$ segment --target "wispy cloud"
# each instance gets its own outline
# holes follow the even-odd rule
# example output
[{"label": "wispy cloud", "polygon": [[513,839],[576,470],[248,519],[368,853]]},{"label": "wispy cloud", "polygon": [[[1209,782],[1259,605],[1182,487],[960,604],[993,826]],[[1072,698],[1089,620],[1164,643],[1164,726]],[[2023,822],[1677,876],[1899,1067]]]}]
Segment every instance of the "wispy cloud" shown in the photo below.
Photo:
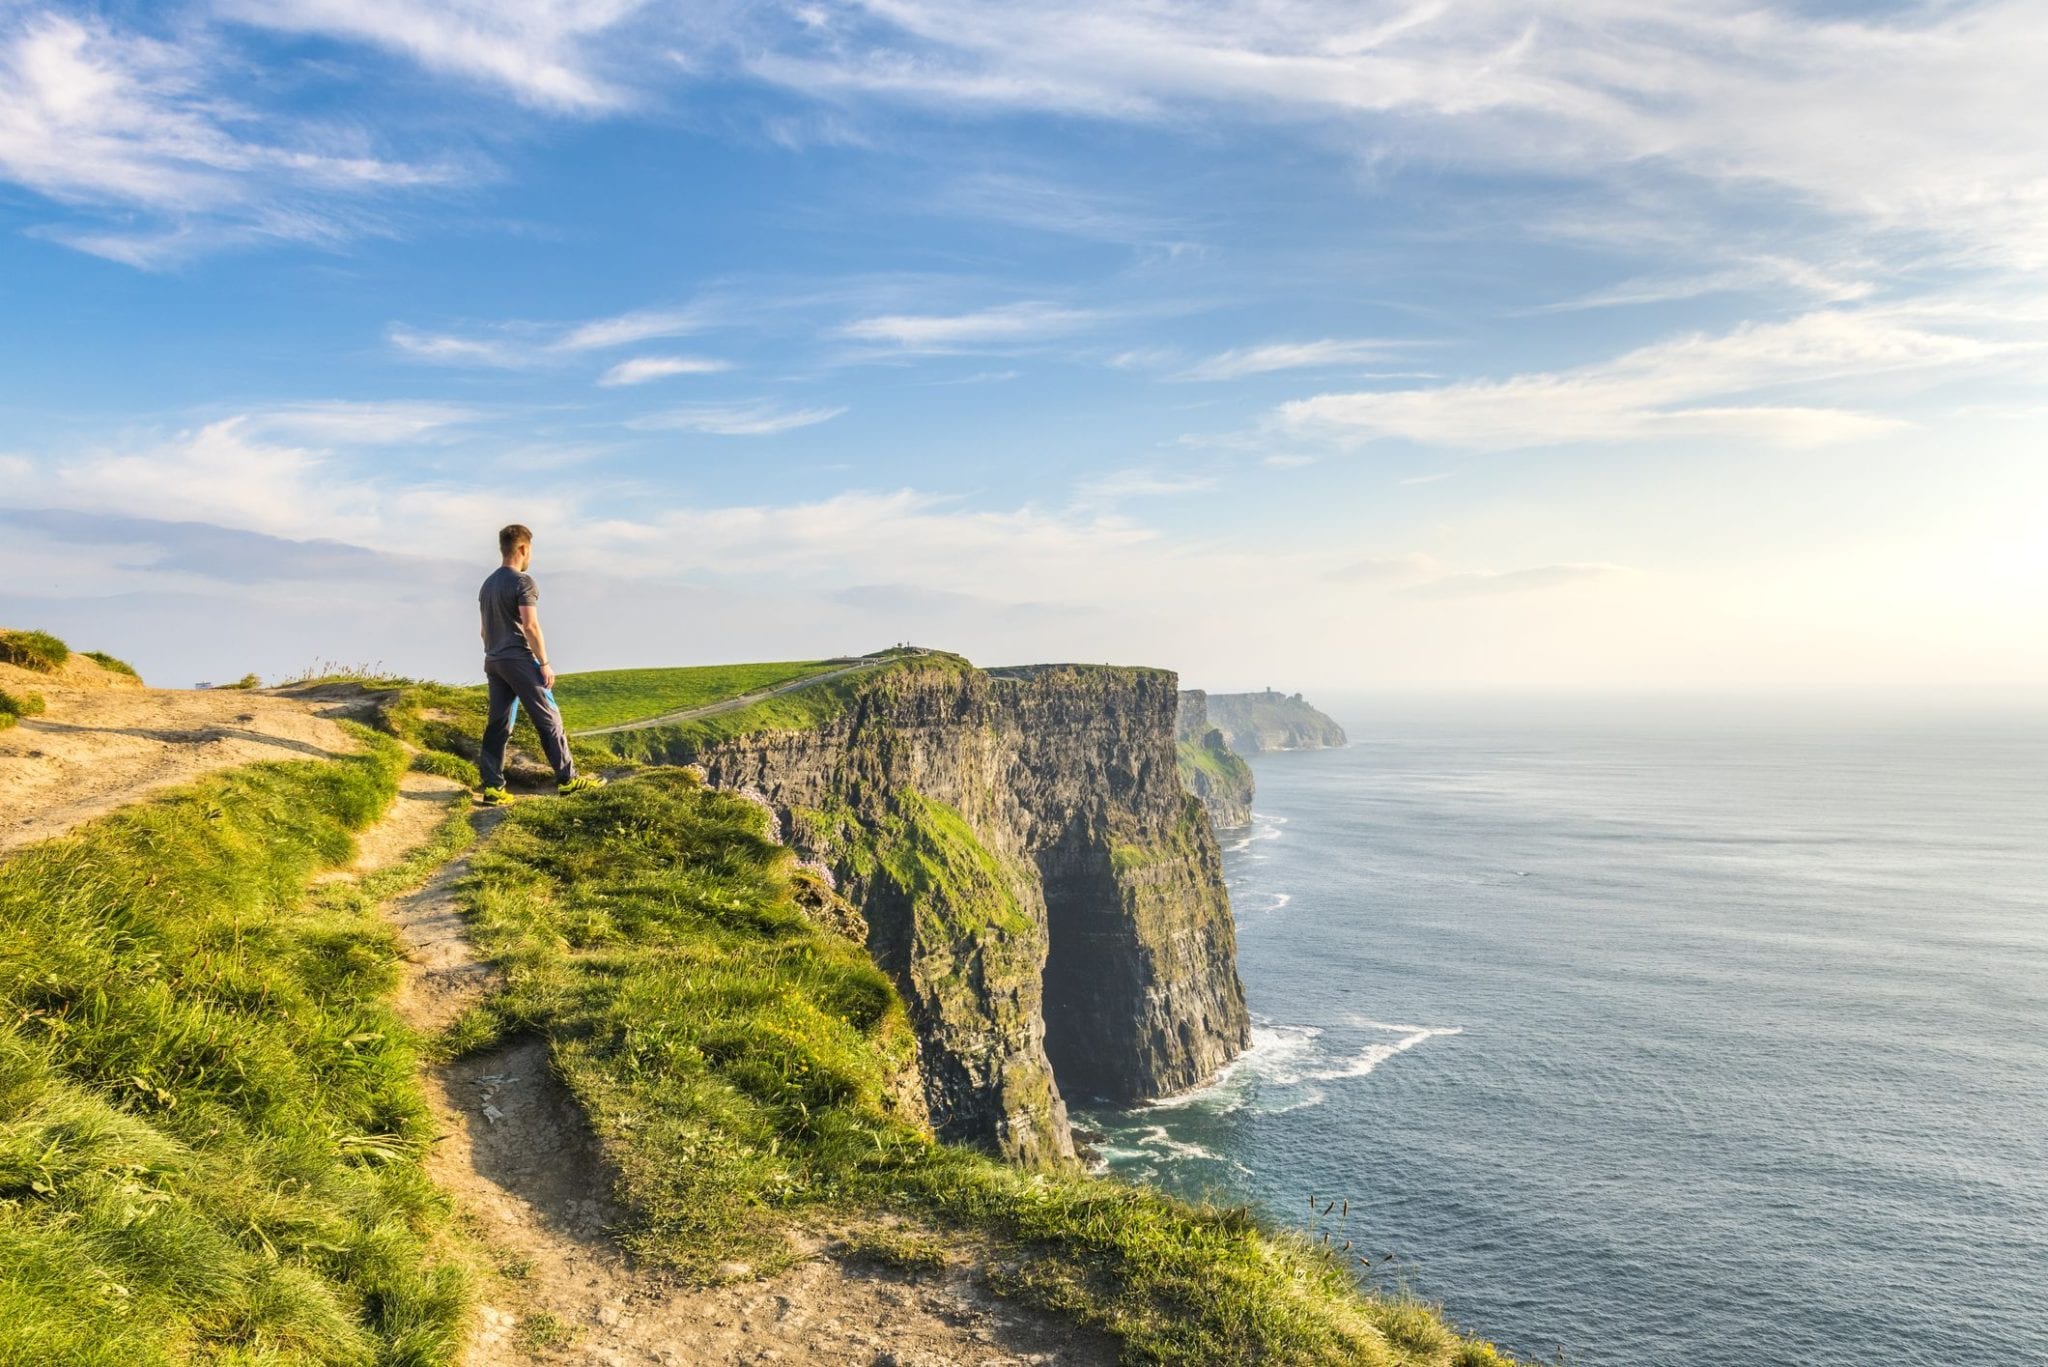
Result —
[{"label": "wispy cloud", "polygon": [[1280,371],[1354,365],[1386,359],[1398,350],[1415,344],[1383,339],[1324,339],[1316,341],[1273,343],[1231,350],[1212,356],[1178,373],[1172,378],[1189,381],[1221,381]]},{"label": "wispy cloud", "polygon": [[[711,315],[702,307],[639,310],[577,323],[553,324],[519,321],[497,324],[480,333],[431,332],[396,323],[386,332],[390,344],[404,356],[437,364],[512,369],[559,363],[581,354],[698,332],[710,325]],[[638,380],[608,378],[626,369],[622,365],[607,373],[604,383],[629,384]],[[640,378],[657,378],[659,373],[649,373]],[[658,372],[678,375],[686,371]]]},{"label": "wispy cloud", "polygon": [[1414,155],[1591,178],[1669,172],[1743,196],[1762,190],[1822,208],[1859,227],[1907,231],[2032,269],[2048,264],[2048,153],[2030,114],[2048,70],[2048,22],[2032,0],[1890,9],[1866,19],[1771,8],[1611,3],[1566,7],[1498,3],[1417,6],[1375,23],[1345,0],[1300,0],[1277,12],[1261,0],[1226,0],[1196,8],[1054,0],[895,0],[886,6],[818,3],[800,31],[757,29],[755,50],[739,59],[760,78],[813,94],[920,102],[948,108],[1037,109],[1108,119],[1161,122],[1194,111],[1250,109],[1268,116],[1349,123],[1361,154],[1379,158]]},{"label": "wispy cloud", "polygon": [[1198,473],[1165,472],[1141,467],[1109,471],[1082,481],[1075,488],[1075,505],[1085,507],[1103,507],[1135,498],[1183,495],[1213,489],[1216,484],[1215,476]]},{"label": "wispy cloud", "polygon": [[1872,297],[1878,286],[1865,277],[1870,263],[1860,263],[1862,270],[1840,271],[1789,258],[1768,257],[1709,272],[1636,278],[1530,311],[1538,314],[1669,303],[1723,293],[1742,292],[1782,296],[1786,289],[1820,303],[1852,303]]},{"label": "wispy cloud", "polygon": [[717,358],[686,356],[652,356],[635,358],[617,364],[600,376],[598,384],[609,387],[628,386],[676,376],[716,373],[731,370],[731,363]]},{"label": "wispy cloud", "polygon": [[646,341],[683,335],[700,330],[707,325],[708,315],[701,308],[638,310],[570,326],[548,345],[554,350],[575,351],[604,349]]},{"label": "wispy cloud", "polygon": [[960,314],[888,314],[857,319],[840,327],[839,336],[858,341],[891,344],[905,351],[940,352],[995,343],[1016,342],[1070,333],[1097,324],[1111,315],[1099,310],[1074,308],[1033,301],[1016,303]]},{"label": "wispy cloud", "polygon": [[249,432],[270,439],[312,444],[377,445],[416,440],[472,423],[482,416],[474,409],[457,405],[412,401],[318,401],[277,407],[246,415],[244,425]]},{"label": "wispy cloud", "polygon": [[601,73],[597,40],[615,31],[646,7],[643,0],[552,0],[512,5],[483,0],[443,0],[425,4],[412,0],[217,0],[221,12],[244,23],[277,30],[361,42],[409,57],[427,68],[497,86],[524,103],[559,112],[590,114],[614,110],[629,102],[628,90]]},{"label": "wispy cloud", "polygon": [[221,88],[219,63],[203,37],[181,44],[119,31],[98,20],[15,7],[0,13],[0,176],[62,205],[110,216],[101,222],[63,222],[41,226],[41,235],[126,264],[153,268],[230,241],[279,240],[332,243],[362,228],[361,202],[382,192],[442,184],[464,177],[456,165],[393,161],[374,154],[360,128],[262,117]]},{"label": "wispy cloud", "polygon": [[[1568,443],[1695,435],[1740,436],[1799,447],[1864,436],[1895,426],[1897,419],[1853,408],[1772,402],[1761,395],[1789,384],[1821,385],[1927,376],[1983,363],[2015,350],[2004,343],[1942,331],[1879,313],[1820,311],[1781,323],[1748,325],[1718,336],[1690,335],[1636,349],[1611,361],[1499,380],[1469,380],[1429,387],[1324,394],[1283,404],[1275,413],[1278,428],[1294,436],[1317,435],[1345,442],[1385,437],[1471,450],[1504,450]],[[1871,394],[1872,402],[1886,403],[1893,396]]]},{"label": "wispy cloud", "polygon": [[1010,173],[984,172],[958,178],[935,191],[929,204],[940,211],[1068,237],[1148,248],[1168,253],[1200,250],[1188,240],[1188,229],[1130,199],[1081,189],[1043,177]]},{"label": "wispy cloud", "polygon": [[848,411],[844,406],[783,409],[764,403],[738,405],[693,405],[675,408],[631,420],[627,425],[636,430],[660,430],[685,431],[724,436],[758,436],[773,435],[826,422]]}]

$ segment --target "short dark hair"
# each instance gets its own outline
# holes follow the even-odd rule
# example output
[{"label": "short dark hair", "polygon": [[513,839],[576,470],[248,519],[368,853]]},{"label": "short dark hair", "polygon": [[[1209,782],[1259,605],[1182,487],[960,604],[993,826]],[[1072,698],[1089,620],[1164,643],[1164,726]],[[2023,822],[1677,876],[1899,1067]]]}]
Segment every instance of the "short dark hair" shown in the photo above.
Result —
[{"label": "short dark hair", "polygon": [[498,536],[501,554],[510,555],[521,545],[531,544],[532,532],[525,526],[518,524],[510,524],[500,529]]}]

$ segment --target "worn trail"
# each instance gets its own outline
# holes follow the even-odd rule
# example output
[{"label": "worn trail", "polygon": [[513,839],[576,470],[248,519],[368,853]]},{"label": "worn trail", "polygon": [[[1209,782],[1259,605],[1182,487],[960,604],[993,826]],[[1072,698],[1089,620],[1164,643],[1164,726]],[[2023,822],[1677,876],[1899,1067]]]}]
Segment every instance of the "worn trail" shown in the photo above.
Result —
[{"label": "worn trail", "polygon": [[[798,1235],[801,1262],[776,1276],[754,1279],[739,1265],[726,1269],[736,1280],[714,1288],[682,1288],[632,1264],[611,1235],[622,1217],[611,1197],[611,1173],[578,1105],[554,1072],[545,1040],[526,1035],[431,1070],[425,1079],[439,1134],[428,1160],[429,1175],[453,1200],[460,1219],[492,1263],[462,1367],[531,1363],[602,1365],[788,1363],[896,1367],[1012,1367],[1025,1363],[1110,1364],[1116,1359],[1112,1346],[1053,1317],[1010,1304],[988,1292],[964,1261],[941,1274],[916,1277],[832,1256],[833,1230]],[[468,861],[458,858],[418,890],[383,907],[405,946],[406,970],[397,1005],[408,1022],[425,1033],[442,1029],[490,986],[492,972],[468,939],[457,890]],[[386,821],[404,823],[408,837],[368,835],[355,875],[394,863],[430,839],[434,822],[421,822],[402,797]],[[472,816],[485,837],[504,812]]]}]

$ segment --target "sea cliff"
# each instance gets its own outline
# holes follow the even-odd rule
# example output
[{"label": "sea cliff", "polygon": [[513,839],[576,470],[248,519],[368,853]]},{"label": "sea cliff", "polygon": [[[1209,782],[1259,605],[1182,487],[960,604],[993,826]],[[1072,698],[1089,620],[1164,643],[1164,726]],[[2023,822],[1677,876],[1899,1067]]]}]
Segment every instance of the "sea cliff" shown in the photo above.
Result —
[{"label": "sea cliff", "polygon": [[1066,1163],[1075,1153],[1065,1110],[1068,1097],[1128,1102],[1180,1090],[1207,1079],[1249,1043],[1248,1010],[1235,966],[1234,929],[1213,829],[1176,769],[1176,676],[1163,670],[1063,664],[983,671],[954,656],[926,652],[846,683],[835,710],[796,729],[746,730],[742,722],[636,730],[620,740],[638,760],[699,764],[713,784],[756,792],[778,813],[783,836],[802,856],[822,862],[866,921],[869,950],[908,1002],[919,1042],[926,1103],[936,1132],[1030,1163]]},{"label": "sea cliff", "polygon": [[1255,783],[1250,766],[1231,747],[1228,737],[1208,721],[1207,694],[1201,690],[1182,690],[1179,695],[1176,729],[1178,763],[1183,784],[1200,799],[1219,831],[1247,826],[1251,823]]},{"label": "sea cliff", "polygon": [[1207,722],[1222,732],[1232,749],[1245,756],[1276,750],[1298,750],[1343,747],[1348,742],[1341,725],[1305,701],[1301,693],[1287,695],[1269,689],[1258,693],[1205,694]]}]

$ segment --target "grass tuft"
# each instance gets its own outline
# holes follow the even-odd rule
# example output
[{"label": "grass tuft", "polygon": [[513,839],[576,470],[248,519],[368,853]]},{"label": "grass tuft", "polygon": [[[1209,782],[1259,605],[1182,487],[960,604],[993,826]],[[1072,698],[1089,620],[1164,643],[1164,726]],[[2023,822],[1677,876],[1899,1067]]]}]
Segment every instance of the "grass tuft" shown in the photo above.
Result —
[{"label": "grass tuft", "polygon": [[85,657],[94,661],[106,670],[140,680],[140,674],[128,663],[106,652],[89,651],[84,653]]},{"label": "grass tuft", "polygon": [[45,632],[32,630],[0,631],[0,661],[23,668],[47,673],[56,672],[68,659],[71,652],[62,640]]},{"label": "grass tuft", "polygon": [[0,689],[0,731],[17,724],[20,718],[41,715],[45,710],[46,703],[42,695],[34,692],[12,693]]}]

